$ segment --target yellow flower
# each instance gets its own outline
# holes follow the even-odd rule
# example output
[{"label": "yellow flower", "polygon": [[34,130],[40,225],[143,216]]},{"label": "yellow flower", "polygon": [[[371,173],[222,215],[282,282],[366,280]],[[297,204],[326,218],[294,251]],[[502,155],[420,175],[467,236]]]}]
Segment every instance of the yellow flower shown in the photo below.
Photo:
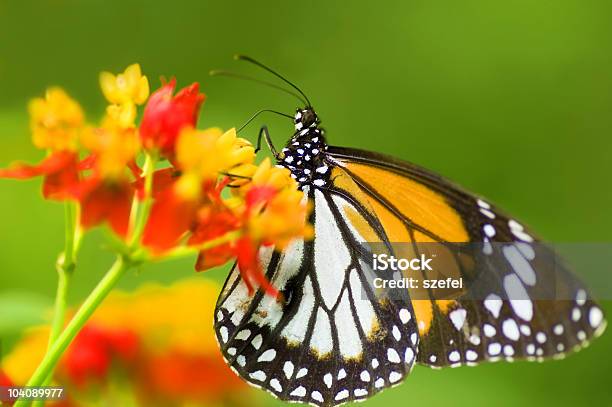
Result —
[{"label": "yellow flower", "polygon": [[267,202],[264,208],[259,212],[254,213],[248,220],[247,227],[247,232],[252,240],[275,245],[277,249],[283,249],[295,238],[302,238],[309,239],[313,237],[313,227],[306,221],[312,209],[312,204],[308,201],[306,201],[303,192],[296,189],[283,189]]},{"label": "yellow flower", "polygon": [[204,130],[198,130],[191,128],[182,130],[177,143],[177,162],[184,173],[177,185],[178,191],[185,198],[194,198],[198,196],[202,181],[215,181],[220,174],[229,173],[239,175],[252,173],[252,163],[255,157],[254,149],[248,141],[236,136],[235,128],[223,133],[219,128],[212,128]]},{"label": "yellow flower", "polygon": [[136,105],[129,103],[121,105],[109,105],[106,110],[106,115],[102,123],[102,127],[116,127],[123,128],[134,127],[134,123],[136,118],[137,111],[136,110]]},{"label": "yellow flower", "polygon": [[36,147],[43,149],[48,149],[56,151],[61,150],[75,150],[77,147],[78,135],[84,125],[84,114],[79,104],[67,95],[65,91],[60,88],[55,87],[47,90],[44,98],[35,98],[29,104],[30,122],[33,140]]},{"label": "yellow flower", "polygon": [[260,186],[264,185],[272,187],[277,190],[281,190],[287,188],[293,190],[298,190],[298,183],[290,177],[290,172],[286,168],[273,166],[269,158],[265,158],[257,168],[252,176],[252,180],[250,186]]},{"label": "yellow flower", "polygon": [[122,74],[114,75],[109,72],[102,72],[100,75],[100,85],[103,93],[107,100],[112,104],[120,105],[127,104],[133,104],[140,105],[146,102],[149,95],[149,85],[147,77],[142,74],[139,64],[132,64],[126,68]]},{"label": "yellow flower", "polygon": [[136,129],[132,128],[96,128],[94,129],[89,129],[83,133],[81,140],[82,145],[96,155],[96,169],[99,175],[106,179],[117,179],[124,175],[126,166],[134,159],[140,148],[140,143]]},{"label": "yellow flower", "polygon": [[298,184],[290,177],[290,172],[285,168],[273,166],[270,160],[266,157],[254,171],[250,182],[245,183],[240,189],[239,195],[245,196],[246,205],[237,206],[236,211],[247,211],[246,232],[252,240],[276,245],[280,249],[284,248],[292,239],[300,237],[311,238],[313,233],[311,225],[306,221],[311,211],[311,204],[306,199],[302,191],[298,190]]}]

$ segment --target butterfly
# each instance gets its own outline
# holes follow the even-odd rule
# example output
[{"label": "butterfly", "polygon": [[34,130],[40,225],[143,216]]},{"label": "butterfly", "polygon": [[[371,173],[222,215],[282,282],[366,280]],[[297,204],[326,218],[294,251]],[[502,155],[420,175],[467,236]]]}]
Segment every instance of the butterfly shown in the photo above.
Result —
[{"label": "butterfly", "polygon": [[[266,296],[260,289],[251,296],[236,266],[230,272],[216,306],[214,327],[223,356],[232,369],[248,383],[263,389],[282,400],[328,406],[366,399],[385,389],[402,383],[416,363],[434,368],[476,364],[484,361],[558,358],[586,346],[591,339],[604,331],[605,321],[601,308],[593,301],[584,285],[572,275],[554,251],[538,240],[532,231],[485,199],[468,192],[428,170],[401,160],[373,152],[328,145],[320,120],[303,91],[265,65],[246,57],[241,57],[273,73],[297,90],[305,103],[293,116],[295,131],[285,147],[277,153],[264,126],[261,131],[277,160],[277,164],[289,170],[307,199],[315,204],[309,220],[315,229],[314,239],[295,241],[282,251],[262,247],[259,256],[265,275],[282,294],[283,300]],[[380,296],[372,282],[375,275],[366,242],[379,243],[393,254],[396,242],[404,242],[417,256],[430,244],[439,245],[446,274],[463,278],[466,286],[452,297],[433,296],[431,291],[399,290],[404,295]]]}]

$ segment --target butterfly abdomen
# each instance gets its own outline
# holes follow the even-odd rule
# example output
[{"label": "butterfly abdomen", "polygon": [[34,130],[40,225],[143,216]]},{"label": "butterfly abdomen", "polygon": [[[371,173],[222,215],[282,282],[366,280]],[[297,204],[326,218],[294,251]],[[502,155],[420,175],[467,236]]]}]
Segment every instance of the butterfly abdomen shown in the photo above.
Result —
[{"label": "butterfly abdomen", "polygon": [[300,189],[308,185],[312,185],[316,187],[322,187],[328,184],[330,172],[329,168],[325,161],[324,154],[327,148],[324,135],[324,130],[319,127],[319,120],[312,108],[297,109],[294,121],[295,123],[295,132],[293,136],[282,151],[282,157],[278,163],[291,171],[291,175],[299,184]]}]

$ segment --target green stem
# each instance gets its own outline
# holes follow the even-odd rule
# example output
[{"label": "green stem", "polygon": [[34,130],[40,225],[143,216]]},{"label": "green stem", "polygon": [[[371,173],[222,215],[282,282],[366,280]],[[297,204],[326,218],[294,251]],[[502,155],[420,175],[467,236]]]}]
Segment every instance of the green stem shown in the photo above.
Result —
[{"label": "green stem", "polygon": [[55,301],[54,312],[49,339],[49,349],[60,333],[64,325],[67,303],[67,294],[73,272],[76,265],[76,249],[78,246],[78,233],[75,204],[68,201],[65,205],[65,247],[63,252],[59,257],[56,266],[58,274],[58,283]]},{"label": "green stem", "polygon": [[[122,257],[118,257],[113,265],[87,298],[71,320],[52,345],[28,382],[26,386],[35,387],[42,386],[57,364],[60,358],[79,332],[101,303],[110,292],[117,282],[130,267],[129,261]],[[16,407],[22,407],[26,406],[30,403],[25,400],[18,400],[15,404]]]},{"label": "green stem", "polygon": [[147,152],[143,168],[144,176],[144,195],[142,200],[134,199],[133,205],[131,211],[130,219],[134,219],[134,223],[132,226],[131,239],[129,245],[133,250],[139,243],[143,233],[153,201],[152,197],[153,181],[153,176],[157,160],[157,156],[155,153]]},{"label": "green stem", "polygon": [[[65,243],[64,250],[60,255],[56,264],[56,268],[58,275],[58,283],[56,293],[53,315],[49,337],[47,351],[49,351],[53,344],[60,334],[64,326],[66,314],[68,292],[73,273],[76,266],[76,258],[80,242],[80,229],[78,226],[78,208],[75,203],[69,202],[65,202]],[[52,378],[53,370],[51,370],[45,380],[44,385],[48,385]],[[45,404],[41,401],[35,401],[32,407],[39,407]]]}]

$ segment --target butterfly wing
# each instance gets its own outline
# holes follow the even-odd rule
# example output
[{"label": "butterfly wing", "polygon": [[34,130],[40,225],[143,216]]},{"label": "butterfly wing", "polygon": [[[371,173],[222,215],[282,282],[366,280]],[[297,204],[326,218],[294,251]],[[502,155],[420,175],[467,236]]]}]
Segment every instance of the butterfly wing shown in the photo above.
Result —
[{"label": "butterfly wing", "polygon": [[344,197],[326,190],[305,188],[315,205],[312,221],[315,231],[314,241],[296,241],[281,253],[270,249],[262,249],[260,260],[268,278],[283,294],[285,301],[281,303],[259,291],[250,296],[238,270],[233,269],[218,300],[215,318],[215,330],[224,356],[230,366],[245,380],[283,400],[305,402],[317,405],[334,405],[350,401],[362,400],[385,388],[399,383],[415,364],[418,342],[417,326],[409,296],[392,300],[376,297],[369,283],[373,279],[368,257],[359,243],[364,241],[347,217],[347,213],[368,233],[379,234],[384,232],[377,219],[359,211]]},{"label": "butterfly wing", "polygon": [[585,346],[591,338],[603,332],[605,324],[602,311],[590,298],[583,284],[568,271],[562,261],[550,248],[538,241],[528,229],[487,202],[467,192],[425,169],[385,156],[364,151],[329,146],[328,153],[333,164],[344,171],[367,197],[368,203],[381,223],[391,242],[411,242],[417,252],[428,243],[463,245],[471,249],[460,255],[450,248],[447,274],[463,277],[469,285],[460,297],[451,299],[418,299],[412,301],[419,326],[420,339],[418,362],[434,367],[453,366],[488,360],[524,358],[539,360],[548,357],[562,357],[569,351]]}]

